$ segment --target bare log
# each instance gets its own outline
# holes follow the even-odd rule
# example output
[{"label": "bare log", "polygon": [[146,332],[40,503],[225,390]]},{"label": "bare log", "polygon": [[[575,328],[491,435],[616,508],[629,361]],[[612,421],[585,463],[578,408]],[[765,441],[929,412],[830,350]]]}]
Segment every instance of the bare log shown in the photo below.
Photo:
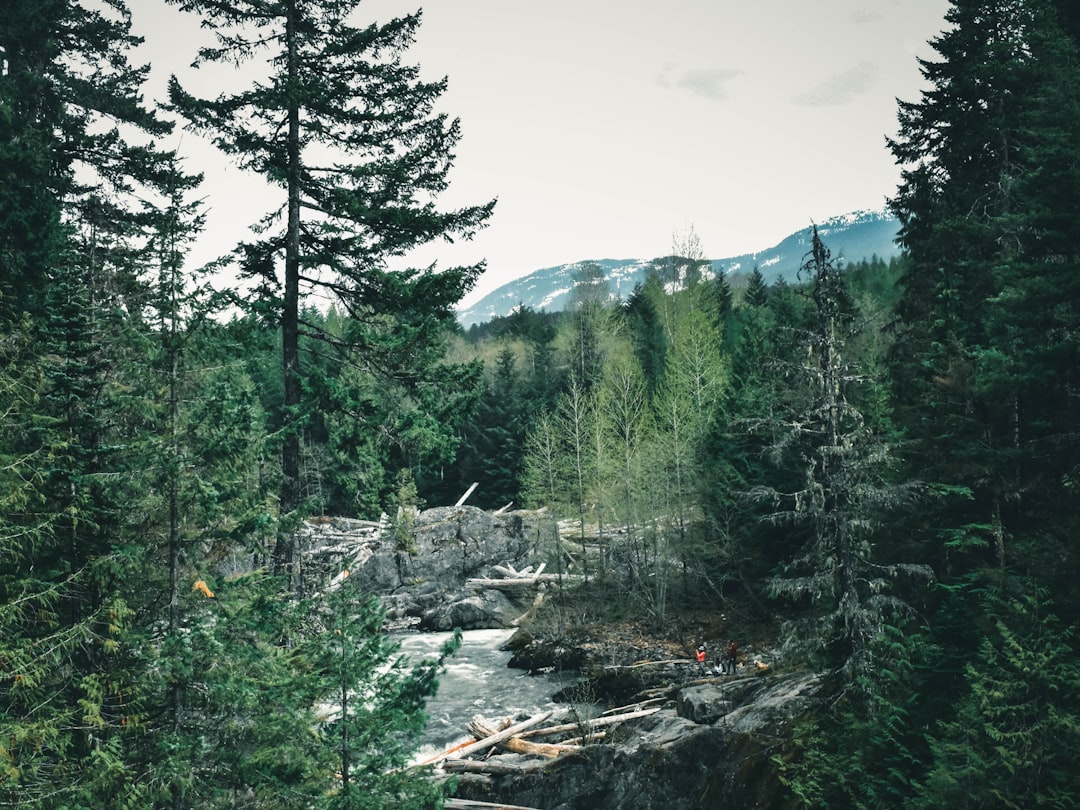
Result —
[{"label": "bare log", "polygon": [[537,761],[530,761],[511,763],[488,760],[448,759],[442,763],[442,770],[447,773],[469,773],[493,775],[504,775],[535,771],[544,767],[545,763]]},{"label": "bare log", "polygon": [[[470,578],[466,580],[466,586],[471,587],[502,589],[509,589],[534,587],[540,583],[557,582],[560,578],[557,574],[543,574],[530,576],[500,579],[484,578]],[[583,580],[583,575],[564,574],[561,578],[563,582]]]},{"label": "bare log", "polygon": [[609,709],[603,712],[602,716],[625,713],[632,711],[637,711],[645,706],[666,701],[666,697],[657,697],[649,699],[643,700],[625,706]]},{"label": "bare log", "polygon": [[545,721],[552,715],[550,711],[535,716],[489,736],[454,752],[460,759],[478,751],[487,749],[495,745],[499,742]]},{"label": "bare log", "polygon": [[492,803],[470,800],[449,798],[445,800],[444,807],[450,810],[538,810],[538,808],[534,808],[516,805],[512,805],[497,803]]},{"label": "bare log", "polygon": [[461,507],[465,502],[472,494],[478,486],[479,482],[474,482],[455,504],[454,508]]},{"label": "bare log", "polygon": [[[515,753],[543,756],[549,758],[554,758],[575,748],[575,745],[535,743],[513,736],[497,742],[497,746]],[[496,730],[487,724],[486,719],[476,715],[469,724],[469,731],[477,737],[490,737],[496,735]]]},{"label": "bare log", "polygon": [[606,737],[607,731],[598,731],[596,732],[588,733],[586,736],[573,738],[567,740],[562,743],[562,745],[580,746],[589,743],[597,742],[602,740]]},{"label": "bare log", "polygon": [[585,731],[650,715],[660,711],[661,707],[650,708],[619,715],[604,716],[592,719],[537,729],[533,729],[520,735],[523,738],[539,736],[576,731]]},{"label": "bare log", "polygon": [[420,762],[414,763],[412,767],[420,767],[435,763],[449,756],[462,750],[476,742],[476,738],[471,738],[451,747],[436,755]]},{"label": "bare log", "polygon": [[696,662],[691,659],[680,658],[678,659],[673,659],[641,661],[628,665],[611,665],[605,666],[605,670],[634,669],[649,666],[655,666],[673,664],[692,664]]}]

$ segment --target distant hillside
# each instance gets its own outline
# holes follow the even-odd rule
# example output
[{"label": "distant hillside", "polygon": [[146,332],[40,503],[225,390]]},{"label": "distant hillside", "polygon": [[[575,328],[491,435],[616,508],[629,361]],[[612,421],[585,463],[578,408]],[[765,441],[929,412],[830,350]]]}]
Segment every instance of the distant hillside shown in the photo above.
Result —
[{"label": "distant hillside", "polygon": [[[541,269],[498,288],[458,314],[464,328],[508,314],[521,303],[535,310],[560,311],[565,308],[574,285],[573,274],[586,262],[582,261]],[[877,256],[886,260],[899,254],[895,241],[900,223],[892,215],[881,211],[859,211],[829,219],[817,225],[819,233],[835,259],[854,261]],[[812,227],[808,227],[788,236],[772,247],[758,252],[728,258],[711,260],[712,272],[733,275],[733,281],[752,272],[756,265],[770,283],[779,277],[790,282],[796,280],[797,272],[809,250]],[[642,282],[656,259],[601,259],[593,262],[601,267],[613,294],[625,299],[637,284]]]}]

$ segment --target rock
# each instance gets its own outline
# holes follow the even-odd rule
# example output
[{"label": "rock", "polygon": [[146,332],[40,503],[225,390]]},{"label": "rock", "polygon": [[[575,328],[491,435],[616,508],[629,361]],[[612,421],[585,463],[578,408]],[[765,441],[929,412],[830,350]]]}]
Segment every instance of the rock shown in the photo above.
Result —
[{"label": "rock", "polygon": [[557,639],[534,638],[524,629],[520,629],[503,645],[503,649],[513,652],[508,666],[533,672],[542,671],[576,671],[581,669],[588,657],[588,653],[582,648]]},{"label": "rock", "polygon": [[[809,708],[820,685],[818,677],[809,673],[739,678],[725,683],[688,685],[679,691],[676,710],[669,708],[610,729],[604,743],[590,745],[540,764],[534,759],[521,757],[522,769],[493,775],[464,774],[459,779],[456,796],[465,799],[564,810],[622,810],[665,807],[734,809],[784,806],[772,757],[783,753],[784,740],[790,737],[790,723]],[[503,756],[504,765],[514,760]]]},{"label": "rock", "polygon": [[480,592],[466,583],[471,578],[499,577],[494,566],[512,566],[519,570],[540,562],[534,557],[539,538],[551,534],[553,519],[538,512],[520,511],[495,515],[471,506],[433,508],[418,513],[413,519],[411,536],[400,544],[393,532],[376,523],[324,517],[307,522],[298,535],[306,581],[317,587],[345,569],[351,571],[347,584],[361,593],[378,595],[386,608],[388,623],[397,628],[418,624],[427,630],[506,628],[528,608],[533,595],[525,590],[519,596],[486,589]]},{"label": "rock", "polygon": [[721,719],[722,725],[733,732],[743,734],[770,732],[785,726],[809,710],[815,703],[823,685],[821,677],[812,673],[805,672],[784,676],[767,676],[760,679],[766,686],[754,694],[752,700],[747,700],[736,707]]},{"label": "rock", "polygon": [[509,598],[499,591],[487,590],[478,595],[473,595],[447,603],[439,603],[422,614],[420,622],[420,630],[443,631],[459,628],[465,630],[501,628],[520,613],[520,607],[515,605]]}]

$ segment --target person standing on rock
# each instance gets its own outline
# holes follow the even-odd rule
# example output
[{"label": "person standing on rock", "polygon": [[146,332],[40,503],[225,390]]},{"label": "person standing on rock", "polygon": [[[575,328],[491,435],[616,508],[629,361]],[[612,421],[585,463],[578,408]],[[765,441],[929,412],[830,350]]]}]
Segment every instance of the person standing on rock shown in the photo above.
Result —
[{"label": "person standing on rock", "polygon": [[696,660],[703,675],[707,672],[706,663],[706,648],[703,642],[696,650]]},{"label": "person standing on rock", "polygon": [[735,674],[737,664],[738,646],[735,640],[729,640],[729,642],[726,653],[726,667],[728,674]]}]

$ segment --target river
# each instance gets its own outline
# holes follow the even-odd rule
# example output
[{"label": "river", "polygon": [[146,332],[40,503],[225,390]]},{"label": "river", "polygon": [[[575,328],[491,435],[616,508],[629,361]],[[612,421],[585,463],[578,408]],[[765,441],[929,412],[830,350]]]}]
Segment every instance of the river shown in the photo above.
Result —
[{"label": "river", "polygon": [[[460,650],[448,663],[445,673],[440,677],[438,694],[428,702],[429,721],[416,756],[417,761],[436,754],[468,738],[467,723],[477,713],[494,720],[550,710],[558,712],[560,705],[551,701],[552,695],[575,682],[575,678],[557,673],[531,675],[507,666],[511,653],[499,649],[512,636],[512,629],[464,631]],[[401,645],[401,652],[414,662],[426,657],[433,657],[450,637],[451,633],[414,633],[395,636]]]}]

